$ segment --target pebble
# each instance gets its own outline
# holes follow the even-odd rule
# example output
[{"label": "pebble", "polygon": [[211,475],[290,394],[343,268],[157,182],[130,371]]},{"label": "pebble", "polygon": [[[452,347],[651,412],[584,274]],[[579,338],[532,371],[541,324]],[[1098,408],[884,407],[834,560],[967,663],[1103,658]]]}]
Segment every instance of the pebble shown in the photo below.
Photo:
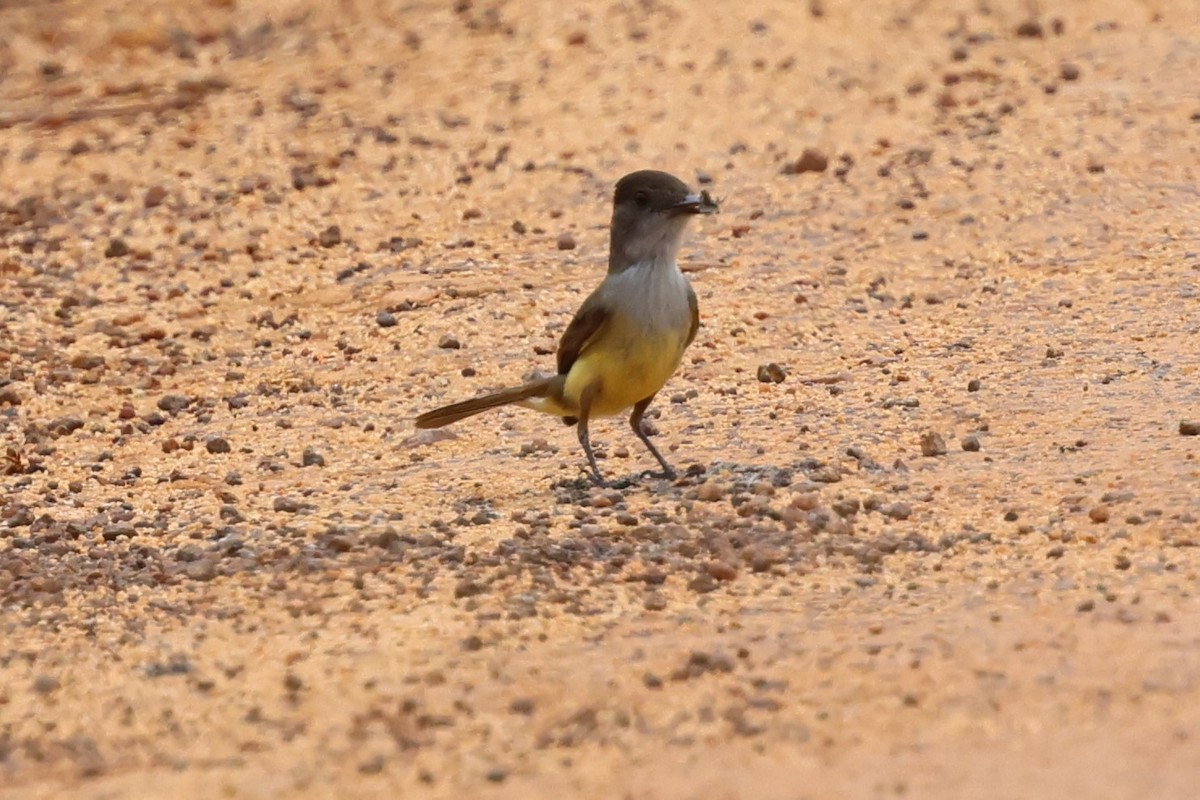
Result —
[{"label": "pebble", "polygon": [[515,698],[509,703],[509,711],[516,714],[532,715],[536,707],[535,701],[531,698],[525,697]]},{"label": "pebble", "polygon": [[114,541],[120,538],[132,538],[135,534],[135,529],[130,523],[114,523],[105,526],[102,531],[102,538],[106,541]]},{"label": "pebble", "polygon": [[54,676],[45,674],[41,674],[34,679],[33,686],[34,691],[40,694],[48,694],[57,690],[60,686],[60,681]]},{"label": "pebble", "polygon": [[378,754],[358,764],[358,773],[365,775],[373,775],[381,773],[384,769],[386,765],[386,759],[382,754]]},{"label": "pebble", "polygon": [[54,419],[47,424],[47,430],[51,433],[60,436],[70,435],[84,426],[83,421],[77,417],[67,416]]},{"label": "pebble", "polygon": [[806,511],[811,511],[817,508],[819,504],[819,495],[814,492],[807,492],[793,495],[790,503],[792,507]]},{"label": "pebble", "polygon": [[737,576],[737,570],[731,565],[723,561],[711,561],[706,566],[706,570],[709,575],[719,581],[733,581]]},{"label": "pebble", "polygon": [[1128,570],[1132,564],[1131,560],[1123,554],[1116,557],[1114,563],[1115,568],[1119,570]]},{"label": "pebble", "polygon": [[961,441],[962,450],[969,452],[978,452],[981,448],[981,444],[979,439],[975,434],[971,434],[963,437]]},{"label": "pebble", "polygon": [[144,207],[148,209],[160,206],[165,200],[168,194],[167,190],[159,184],[148,189],[145,193],[143,199]]},{"label": "pebble", "polygon": [[306,447],[302,456],[302,465],[305,467],[316,466],[325,467],[325,460],[323,456],[311,447]]},{"label": "pebble", "polygon": [[217,567],[216,560],[211,557],[206,557],[187,565],[184,574],[193,581],[211,581],[211,579],[217,577]]},{"label": "pebble", "polygon": [[774,362],[770,362],[759,366],[757,372],[757,381],[764,383],[781,383],[785,380],[787,373],[784,367]]},{"label": "pebble", "polygon": [[646,594],[643,600],[643,609],[650,611],[661,611],[666,609],[668,604],[665,597],[660,592],[652,591]]},{"label": "pebble", "polygon": [[118,418],[122,420],[128,420],[136,417],[136,410],[132,404],[128,403],[124,403],[118,413]]},{"label": "pebble", "polygon": [[978,379],[971,379],[967,385],[967,392],[978,392],[981,388],[981,381]]},{"label": "pebble", "polygon": [[72,368],[83,370],[89,370],[104,366],[106,362],[104,357],[100,355],[88,354],[80,354],[72,358],[70,364]]},{"label": "pebble", "polygon": [[577,245],[576,239],[569,233],[564,233],[559,235],[556,242],[557,249],[561,251],[566,251],[575,249]]},{"label": "pebble", "polygon": [[232,448],[228,440],[222,437],[211,437],[206,440],[205,445],[207,452],[214,454],[222,454],[231,452]]},{"label": "pebble", "polygon": [[923,456],[930,457],[945,455],[947,452],[947,448],[944,439],[939,433],[932,431],[927,431],[920,436],[920,447]]},{"label": "pebble", "polygon": [[113,238],[108,244],[104,252],[105,258],[118,258],[126,256],[132,251],[124,240],[119,238]]},{"label": "pebble", "polygon": [[912,509],[910,504],[902,501],[895,502],[886,504],[880,507],[880,512],[886,517],[897,520],[906,520],[912,515]]},{"label": "pebble", "polygon": [[380,310],[376,316],[376,322],[380,327],[387,328],[396,326],[398,322],[397,317],[391,312],[387,310]]},{"label": "pebble", "polygon": [[1195,436],[1200,435],[1200,420],[1185,420],[1179,422],[1179,434],[1183,436]]},{"label": "pebble", "polygon": [[713,502],[721,499],[724,493],[724,489],[722,485],[716,481],[709,480],[699,486],[697,490],[697,499],[706,502]]},{"label": "pebble", "polygon": [[806,148],[797,160],[788,163],[781,169],[781,174],[792,175],[814,172],[818,173],[823,172],[828,168],[829,160],[825,154],[813,148]]},{"label": "pebble", "polygon": [[297,513],[300,509],[300,503],[294,498],[283,496],[279,496],[274,499],[273,504],[273,510],[277,512],[292,513]]},{"label": "pebble", "polygon": [[330,248],[342,243],[342,236],[339,226],[332,225],[321,231],[318,237],[318,244],[323,247]]},{"label": "pebble", "polygon": [[1110,511],[1107,506],[1101,504],[1091,508],[1088,513],[1090,520],[1094,523],[1100,523],[1107,522],[1110,517]]},{"label": "pebble", "polygon": [[163,411],[174,414],[186,409],[191,403],[191,399],[184,395],[174,394],[168,394],[160,398],[157,403],[157,407]]},{"label": "pebble", "polygon": [[459,340],[450,334],[444,334],[439,338],[438,347],[442,349],[461,349],[462,346]]},{"label": "pebble", "polygon": [[1037,19],[1031,19],[1023,22],[1018,25],[1015,32],[1018,37],[1027,38],[1043,38],[1044,34],[1044,30],[1042,25]]},{"label": "pebble", "polygon": [[0,406],[5,405],[9,405],[16,406],[22,404],[22,398],[15,388],[9,386],[7,387],[0,387]]},{"label": "pebble", "polygon": [[1060,68],[1060,77],[1065,81],[1075,81],[1079,79],[1081,73],[1079,67],[1071,63],[1063,63]]}]

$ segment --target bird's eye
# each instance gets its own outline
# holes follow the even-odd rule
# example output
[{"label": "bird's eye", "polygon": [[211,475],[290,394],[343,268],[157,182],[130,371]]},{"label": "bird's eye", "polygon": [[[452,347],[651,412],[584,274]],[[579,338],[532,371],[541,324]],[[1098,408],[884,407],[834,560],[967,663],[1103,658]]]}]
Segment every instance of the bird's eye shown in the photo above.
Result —
[{"label": "bird's eye", "polygon": [[634,195],[634,200],[637,206],[641,208],[645,208],[649,205],[650,201],[648,193],[644,191],[639,191]]}]

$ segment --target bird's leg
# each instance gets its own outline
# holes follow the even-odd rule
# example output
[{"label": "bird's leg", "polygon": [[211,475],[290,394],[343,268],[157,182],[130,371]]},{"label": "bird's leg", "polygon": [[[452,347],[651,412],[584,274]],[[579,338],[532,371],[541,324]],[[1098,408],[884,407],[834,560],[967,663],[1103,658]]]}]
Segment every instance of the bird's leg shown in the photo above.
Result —
[{"label": "bird's leg", "polygon": [[597,384],[592,384],[583,390],[580,396],[577,429],[578,439],[584,450],[592,473],[591,478],[596,485],[603,487],[607,485],[598,468],[596,460],[589,440],[588,425],[591,404],[597,389]]},{"label": "bird's leg", "polygon": [[673,469],[650,440],[642,427],[642,417],[656,395],[652,395],[635,404],[630,419],[630,425],[636,435],[656,459],[663,468],[663,477],[673,479],[677,476]]}]

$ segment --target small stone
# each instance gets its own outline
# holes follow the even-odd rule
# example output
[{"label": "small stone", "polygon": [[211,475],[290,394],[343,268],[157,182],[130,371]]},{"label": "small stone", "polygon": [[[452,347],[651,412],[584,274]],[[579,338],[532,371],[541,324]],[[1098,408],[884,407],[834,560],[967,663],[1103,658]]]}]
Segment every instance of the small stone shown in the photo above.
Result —
[{"label": "small stone", "polygon": [[829,160],[825,154],[813,148],[805,148],[801,155],[796,161],[785,164],[781,170],[781,174],[792,175],[814,172],[823,172],[828,168]]},{"label": "small stone", "polygon": [[978,452],[981,448],[981,444],[978,436],[971,434],[963,437],[961,441],[962,450],[969,452]]},{"label": "small stone", "polygon": [[200,582],[205,582],[213,580],[217,575],[216,563],[214,559],[210,557],[206,557],[189,563],[185,569],[185,574],[189,579]]},{"label": "small stone", "polygon": [[1075,81],[1079,79],[1081,73],[1079,67],[1071,63],[1063,63],[1060,68],[1060,77],[1065,81]]},{"label": "small stone", "polygon": [[688,583],[688,589],[699,594],[704,594],[714,591],[719,585],[716,579],[706,572],[702,572],[695,577]]},{"label": "small stone", "polygon": [[161,410],[173,414],[177,413],[187,408],[191,403],[191,399],[184,395],[172,394],[161,397],[157,403],[157,407]]},{"label": "small stone", "polygon": [[981,381],[978,379],[971,379],[967,385],[967,392],[978,392],[981,388]]},{"label": "small stone", "polygon": [[1044,30],[1042,25],[1038,20],[1032,19],[1023,22],[1018,25],[1016,29],[1016,33],[1018,37],[1027,38],[1043,38],[1044,34]]},{"label": "small stone", "polygon": [[1194,420],[1186,420],[1179,423],[1179,434],[1183,436],[1195,436],[1200,435],[1200,421]]},{"label": "small stone", "polygon": [[1116,556],[1114,563],[1115,568],[1119,570],[1128,570],[1132,564],[1131,560],[1123,554]]},{"label": "small stone", "polygon": [[563,251],[572,250],[576,248],[577,242],[571,233],[563,233],[557,238],[556,245],[558,250]]},{"label": "small stone", "polygon": [[283,681],[284,687],[288,692],[294,693],[300,691],[304,685],[302,679],[293,672],[286,673]]},{"label": "small stone", "polygon": [[1092,599],[1086,599],[1077,604],[1076,611],[1084,613],[1093,611],[1095,607],[1095,601]]},{"label": "small stone", "polygon": [[459,340],[451,334],[444,334],[439,338],[438,347],[442,349],[452,349],[454,350],[461,349],[462,346]]},{"label": "small stone", "polygon": [[304,451],[302,457],[302,464],[304,467],[317,466],[321,467],[325,466],[325,458],[311,447],[307,447]]},{"label": "small stone", "polygon": [[385,758],[382,754],[378,754],[358,764],[358,773],[365,775],[374,775],[382,772],[386,764]]},{"label": "small stone", "polygon": [[912,508],[907,502],[898,501],[881,506],[880,511],[883,515],[889,518],[899,520],[906,520],[912,515]]},{"label": "small stone", "polygon": [[523,222],[519,220],[515,220],[511,226],[512,230],[519,235],[524,235],[527,231],[527,226]]},{"label": "small stone", "polygon": [[515,698],[509,703],[509,712],[525,715],[532,715],[537,705],[533,699],[525,697]]},{"label": "small stone", "polygon": [[118,413],[118,418],[122,420],[128,420],[136,417],[136,410],[132,404],[128,403],[124,403]]},{"label": "small stone", "polygon": [[83,421],[77,417],[65,416],[51,420],[46,427],[49,432],[58,436],[64,436],[69,435],[85,426]]},{"label": "small stone", "polygon": [[143,200],[144,207],[148,209],[160,206],[165,200],[168,194],[167,190],[161,186],[157,185],[148,189],[145,194]]},{"label": "small stone", "polygon": [[114,541],[121,538],[132,538],[135,534],[135,529],[130,523],[114,523],[105,526],[102,531],[102,538],[106,541]]},{"label": "small stone", "polygon": [[454,593],[454,598],[459,599],[473,597],[487,592],[487,586],[469,579],[464,579],[455,586]]},{"label": "small stone", "polygon": [[460,643],[461,649],[466,652],[475,652],[481,650],[483,647],[483,642],[480,636],[473,634],[464,638]]},{"label": "small stone", "polygon": [[126,242],[119,238],[113,238],[108,244],[104,252],[105,258],[118,258],[126,256],[132,251]]},{"label": "small stone", "polygon": [[487,771],[485,776],[488,781],[492,783],[502,783],[508,778],[508,770],[499,767],[495,767]]},{"label": "small stone", "polygon": [[214,454],[222,454],[231,452],[232,448],[228,440],[222,437],[211,437],[206,440],[205,445],[207,452]]},{"label": "small stone", "polygon": [[652,591],[646,594],[643,601],[643,609],[650,611],[661,611],[667,609],[667,600],[660,592]]},{"label": "small stone", "polygon": [[339,226],[332,225],[321,231],[318,237],[318,244],[323,247],[330,248],[342,243],[342,237]]},{"label": "small stone", "polygon": [[737,576],[737,570],[731,565],[723,561],[711,561],[706,566],[706,570],[709,575],[719,581],[733,581]]},{"label": "small stone", "polygon": [[20,395],[14,387],[8,386],[6,387],[0,387],[0,406],[7,405],[16,406],[22,404],[22,399]]},{"label": "small stone", "polygon": [[699,486],[697,490],[697,499],[706,502],[713,502],[721,499],[724,493],[724,488],[717,482],[713,480],[709,480]]},{"label": "small stone", "polygon": [[384,328],[388,328],[396,326],[398,322],[397,317],[391,312],[387,310],[380,310],[376,316],[376,321],[379,326]]},{"label": "small stone", "polygon": [[1094,523],[1103,523],[1108,521],[1110,517],[1110,509],[1105,505],[1101,504],[1093,507],[1089,511],[1089,519]]},{"label": "small stone", "polygon": [[943,438],[939,433],[932,431],[927,431],[920,436],[920,446],[923,457],[933,457],[947,454],[947,447]]},{"label": "small stone", "polygon": [[39,694],[48,694],[57,690],[60,686],[60,681],[54,676],[45,674],[41,674],[34,679],[33,686],[34,691]]},{"label": "small stone", "polygon": [[274,499],[273,504],[273,510],[277,512],[290,513],[297,513],[300,509],[300,503],[294,498],[283,496],[279,496]]},{"label": "small stone", "polygon": [[106,361],[104,357],[100,355],[90,354],[80,354],[72,358],[70,363],[71,367],[81,370],[90,370],[105,366]]},{"label": "small stone", "polygon": [[781,383],[785,380],[787,373],[784,367],[774,362],[770,362],[759,366],[757,372],[757,381],[764,383]]}]

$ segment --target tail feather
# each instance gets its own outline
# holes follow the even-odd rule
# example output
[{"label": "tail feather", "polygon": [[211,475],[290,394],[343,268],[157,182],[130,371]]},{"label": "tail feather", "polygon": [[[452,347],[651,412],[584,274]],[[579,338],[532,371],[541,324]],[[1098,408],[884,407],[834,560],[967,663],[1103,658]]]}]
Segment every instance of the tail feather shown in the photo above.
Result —
[{"label": "tail feather", "polygon": [[490,409],[521,402],[533,398],[546,396],[551,386],[560,375],[531,382],[522,386],[503,390],[487,395],[447,405],[419,415],[415,421],[416,428],[439,428]]}]

